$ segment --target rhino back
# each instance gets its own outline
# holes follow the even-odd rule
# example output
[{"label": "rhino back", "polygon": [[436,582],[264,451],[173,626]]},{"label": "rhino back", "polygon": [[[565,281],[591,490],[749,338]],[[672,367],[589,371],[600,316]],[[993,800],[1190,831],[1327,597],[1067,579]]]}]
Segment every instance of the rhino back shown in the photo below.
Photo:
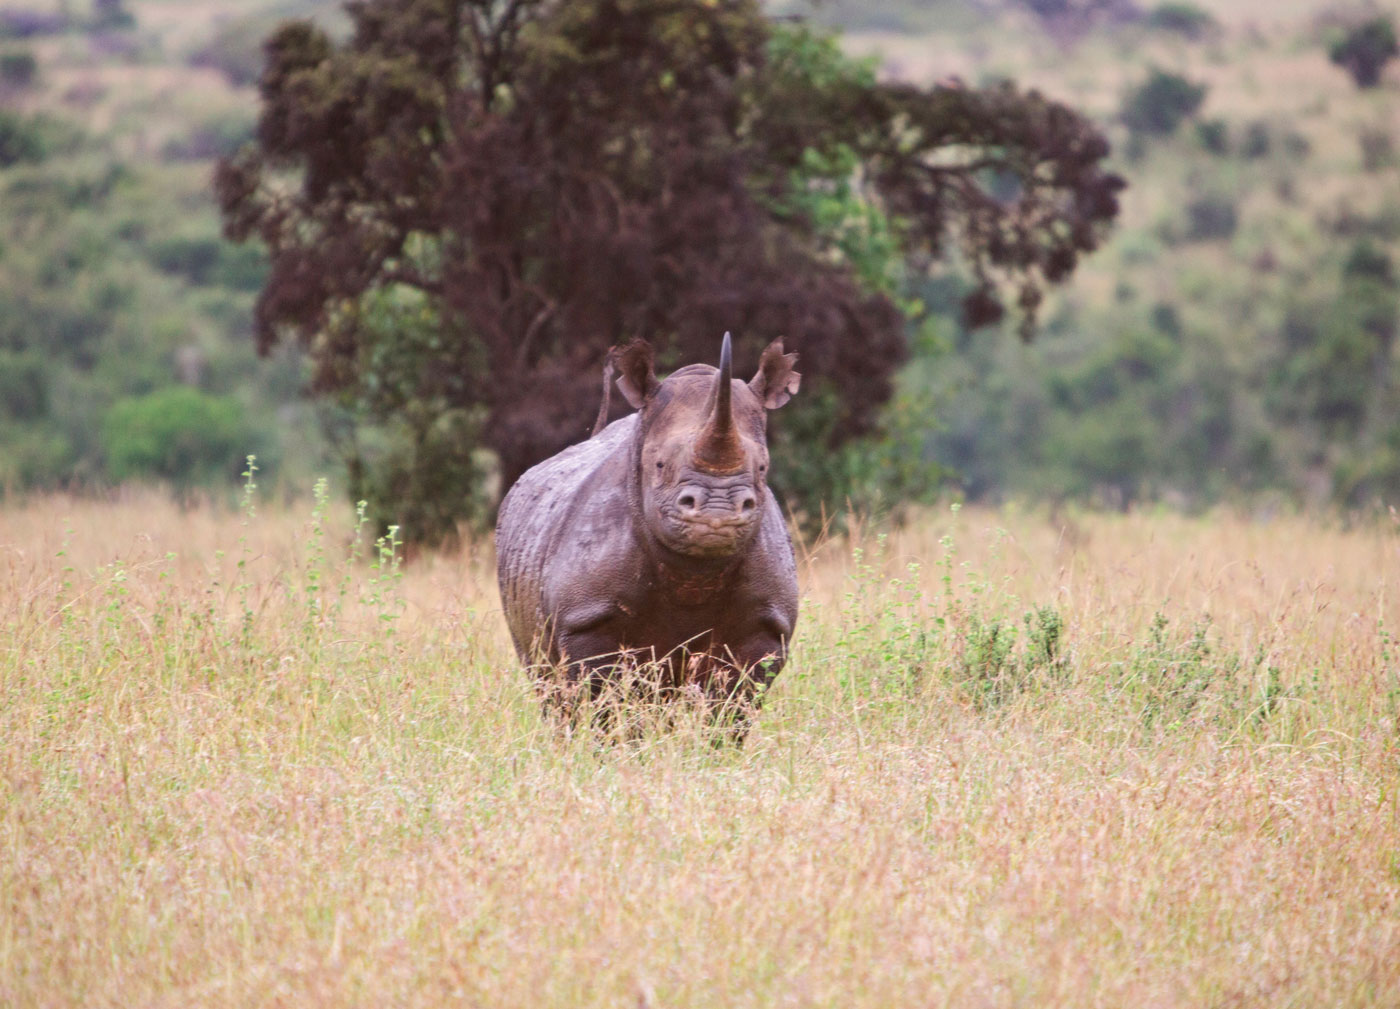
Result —
[{"label": "rhino back", "polygon": [[[526,471],[507,494],[499,511],[496,532],[498,579],[507,622],[517,651],[522,661],[531,661],[530,650],[537,635],[543,630],[546,616],[543,597],[549,561],[561,538],[579,514],[593,510],[580,507],[579,497],[595,493],[601,469],[624,472],[638,415],[633,413],[613,423],[592,438],[568,448]],[[624,487],[607,487],[620,500],[625,500]]]}]

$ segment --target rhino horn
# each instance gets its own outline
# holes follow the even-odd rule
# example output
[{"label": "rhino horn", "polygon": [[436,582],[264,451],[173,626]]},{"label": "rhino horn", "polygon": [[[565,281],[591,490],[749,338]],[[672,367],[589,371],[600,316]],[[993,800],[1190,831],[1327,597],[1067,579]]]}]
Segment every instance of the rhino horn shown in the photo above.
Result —
[{"label": "rhino horn", "polygon": [[741,469],[744,463],[744,450],[733,418],[732,405],[732,365],[731,334],[726,332],[723,339],[719,368],[715,384],[706,407],[706,420],[695,447],[695,462],[701,468],[710,472],[725,473]]}]

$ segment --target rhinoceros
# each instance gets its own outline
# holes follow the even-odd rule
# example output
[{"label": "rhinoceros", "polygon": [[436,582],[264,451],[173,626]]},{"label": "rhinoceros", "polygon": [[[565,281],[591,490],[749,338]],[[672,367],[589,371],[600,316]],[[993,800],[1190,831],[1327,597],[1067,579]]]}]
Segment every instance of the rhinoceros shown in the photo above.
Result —
[{"label": "rhinoceros", "polygon": [[731,334],[724,334],[718,367],[691,364],[657,380],[652,346],[638,339],[609,355],[618,368],[617,386],[636,411],[525,472],[502,501],[497,526],[498,578],[505,614],[520,661],[539,669],[564,670],[566,683],[598,695],[624,669],[624,659],[654,661],[661,687],[670,691],[697,686],[703,698],[749,709],[784,665],[799,610],[793,547],[779,506],[768,487],[767,411],[783,406],[800,387],[795,354],[785,353],[780,338],[764,349],[757,373],[748,384],[732,379]]}]

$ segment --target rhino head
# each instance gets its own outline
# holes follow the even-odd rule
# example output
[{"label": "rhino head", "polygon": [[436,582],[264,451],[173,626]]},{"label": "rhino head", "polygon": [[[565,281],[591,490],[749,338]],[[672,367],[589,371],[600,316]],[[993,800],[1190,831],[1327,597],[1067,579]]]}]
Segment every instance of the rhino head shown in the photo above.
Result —
[{"label": "rhino head", "polygon": [[794,370],[797,354],[784,354],[781,338],[770,344],[762,354],[757,374],[748,384],[732,379],[731,334],[724,334],[718,369],[708,365],[687,365],[659,381],[654,373],[654,352],[648,343],[637,339],[617,353],[618,387],[640,414],[632,461],[636,483],[634,503],[651,538],[676,554],[698,560],[731,557],[751,541],[763,514],[769,460],[766,442],[767,411],[782,406],[798,391],[801,375]]}]

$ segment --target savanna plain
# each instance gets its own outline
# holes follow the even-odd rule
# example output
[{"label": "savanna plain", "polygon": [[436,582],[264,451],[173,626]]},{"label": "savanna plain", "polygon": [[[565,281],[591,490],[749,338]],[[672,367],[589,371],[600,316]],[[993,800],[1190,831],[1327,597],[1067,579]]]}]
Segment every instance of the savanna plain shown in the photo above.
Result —
[{"label": "savanna plain", "polygon": [[510,1005],[515,1006],[1394,1006],[1400,1003],[1400,628],[1400,523],[1213,514],[1199,517],[935,509],[886,534],[861,529],[800,548],[804,604],[792,659],[742,748],[716,740],[695,711],[638,709],[613,738],[547,722],[504,634],[488,541],[398,564],[392,542],[370,543],[348,512],[329,502],[182,508],[136,493],[104,502],[46,497],[0,510],[0,1003],[10,1006]]}]

